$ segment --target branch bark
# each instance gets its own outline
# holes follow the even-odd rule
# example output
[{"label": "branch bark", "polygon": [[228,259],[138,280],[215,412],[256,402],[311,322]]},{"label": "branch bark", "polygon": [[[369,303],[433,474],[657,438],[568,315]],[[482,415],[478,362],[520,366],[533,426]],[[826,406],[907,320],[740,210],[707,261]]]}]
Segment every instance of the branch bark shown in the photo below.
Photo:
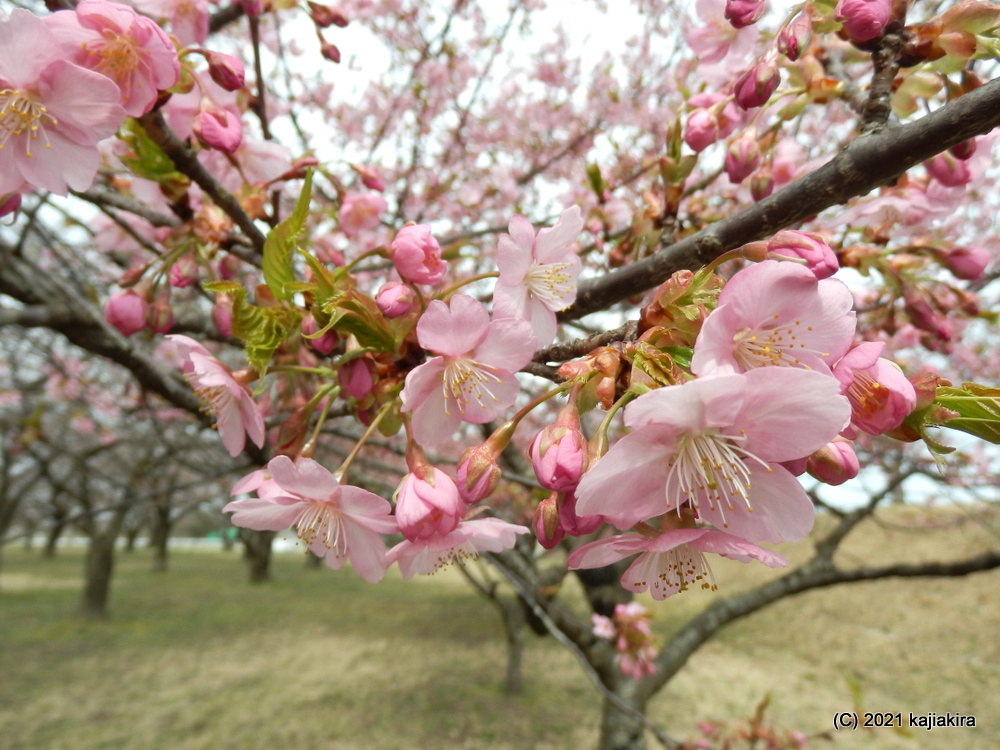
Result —
[{"label": "branch bark", "polygon": [[995,79],[915,122],[858,137],[828,163],[770,196],[636,263],[580,284],[576,303],[558,316],[564,321],[580,318],[655,287],[679,270],[700,268],[723,253],[755,240],[762,239],[831,207],[839,205],[891,182],[909,169],[961,142],[988,132],[1000,124],[1000,79]]}]

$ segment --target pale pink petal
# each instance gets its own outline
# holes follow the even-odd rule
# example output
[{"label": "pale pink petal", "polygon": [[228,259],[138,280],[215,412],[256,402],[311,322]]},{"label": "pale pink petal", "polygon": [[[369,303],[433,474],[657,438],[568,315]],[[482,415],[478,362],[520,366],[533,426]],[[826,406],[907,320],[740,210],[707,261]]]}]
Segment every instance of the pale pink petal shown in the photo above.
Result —
[{"label": "pale pink petal", "polygon": [[553,227],[540,230],[535,241],[534,252],[535,261],[540,264],[560,263],[567,260],[567,256],[575,257],[574,245],[583,227],[584,222],[579,207],[574,205],[566,209]]},{"label": "pale pink petal", "polygon": [[[343,533],[346,537],[347,554],[356,573],[365,580],[371,583],[376,583],[382,579],[387,565],[385,556],[386,552],[385,543],[379,534],[367,527],[350,521],[344,521]],[[328,565],[330,556],[328,553],[327,558]]]},{"label": "pale pink petal", "polygon": [[489,326],[486,336],[473,352],[470,358],[478,362],[511,372],[515,372],[528,363],[534,355],[537,343],[530,324],[524,320],[512,319],[494,320]]},{"label": "pale pink petal", "polygon": [[567,567],[571,569],[587,569],[605,567],[633,554],[646,550],[649,540],[634,534],[628,535],[616,535],[585,544],[572,552],[567,559]]},{"label": "pale pink petal", "polygon": [[314,500],[329,500],[338,493],[340,486],[335,477],[324,467],[312,459],[301,458],[294,462],[287,456],[277,456],[268,463],[268,469],[274,482],[285,492]]},{"label": "pale pink petal", "polygon": [[578,515],[603,515],[608,522],[621,529],[629,528],[636,523],[662,514],[668,509],[665,493],[673,435],[654,426],[647,426],[634,431],[617,442],[583,477],[576,491],[577,502],[576,511]]},{"label": "pale pink petal", "polygon": [[724,557],[746,563],[755,559],[769,567],[787,567],[789,561],[781,555],[728,533],[711,530],[707,530],[700,538],[689,543],[694,547],[704,552],[720,555]]},{"label": "pale pink petal", "polygon": [[741,426],[747,438],[746,449],[759,458],[771,462],[790,461],[810,454],[827,444],[831,436],[839,432],[848,424],[851,414],[850,402],[840,394],[840,383],[832,376],[810,371],[781,367],[757,368],[746,373],[747,397],[732,418],[732,423]]},{"label": "pale pink petal", "polygon": [[338,496],[342,513],[357,523],[367,528],[382,534],[391,534],[399,532],[397,521],[391,516],[391,505],[387,500],[361,488],[348,485],[342,485]]},{"label": "pale pink petal", "polygon": [[273,499],[248,498],[231,501],[223,508],[223,512],[233,512],[232,523],[238,526],[255,530],[267,530],[276,531],[288,528],[294,524],[300,513],[305,503],[288,498],[281,498],[281,502]]},{"label": "pale pink petal", "polygon": [[533,251],[535,235],[534,229],[530,221],[522,215],[514,214],[509,223],[509,235],[501,235],[498,242],[497,263],[503,283],[512,285],[520,283],[526,274],[533,259]]},{"label": "pale pink petal", "polygon": [[642,395],[625,408],[624,424],[633,429],[652,424],[656,424],[677,433],[729,426],[733,423],[733,415],[742,405],[747,397],[745,379],[738,375],[705,377],[676,386],[663,387]]},{"label": "pale pink petal", "polygon": [[468,295],[455,295],[448,306],[440,300],[431,301],[417,323],[417,335],[421,346],[438,354],[454,357],[460,357],[475,349],[486,336],[490,322],[488,313],[483,305]]}]

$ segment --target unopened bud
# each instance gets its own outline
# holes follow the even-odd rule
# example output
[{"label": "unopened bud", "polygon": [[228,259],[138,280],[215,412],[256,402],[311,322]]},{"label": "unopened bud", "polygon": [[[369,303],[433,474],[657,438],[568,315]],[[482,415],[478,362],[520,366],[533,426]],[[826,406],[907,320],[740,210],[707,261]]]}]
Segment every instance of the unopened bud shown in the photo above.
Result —
[{"label": "unopened bud", "polygon": [[205,53],[209,68],[209,74],[214,82],[227,91],[237,91],[245,86],[245,71],[242,62],[233,56],[210,51]]}]

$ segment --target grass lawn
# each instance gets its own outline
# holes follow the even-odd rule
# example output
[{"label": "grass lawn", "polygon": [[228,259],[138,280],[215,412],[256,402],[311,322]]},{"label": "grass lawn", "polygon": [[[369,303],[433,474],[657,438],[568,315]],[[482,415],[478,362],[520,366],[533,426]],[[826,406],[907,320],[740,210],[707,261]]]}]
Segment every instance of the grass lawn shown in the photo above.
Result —
[{"label": "grass lawn", "polygon": [[[395,574],[373,587],[349,572],[307,569],[300,553],[276,556],[273,583],[249,586],[238,553],[176,551],[168,573],[152,573],[150,553],[119,554],[109,621],[89,622],[76,618],[83,552],[66,548],[52,561],[14,547],[5,550],[0,577],[0,747],[4,750],[214,750],[435,748],[589,748],[596,744],[600,699],[573,658],[551,639],[531,639],[524,664],[525,692],[513,697],[500,691],[506,653],[497,614],[453,572],[404,583]],[[838,735],[834,748],[993,750],[1000,745],[1000,602],[997,595],[1000,574],[992,572],[961,579],[886,581],[842,587],[792,598],[722,631],[653,702],[648,715],[676,738],[694,737],[698,720],[734,721],[746,716],[769,690],[772,697],[769,717],[779,725],[808,733],[828,729],[835,711],[853,710],[849,679],[860,685],[864,710],[919,713],[956,711],[977,716],[976,729],[913,730],[909,737],[886,730]],[[990,542],[977,522],[919,536],[872,526],[845,551],[847,563],[905,552],[911,559],[960,554]],[[710,601],[711,594],[689,592],[654,606],[657,626],[664,633]],[[772,571],[724,562],[715,566],[721,594],[763,581]]]}]

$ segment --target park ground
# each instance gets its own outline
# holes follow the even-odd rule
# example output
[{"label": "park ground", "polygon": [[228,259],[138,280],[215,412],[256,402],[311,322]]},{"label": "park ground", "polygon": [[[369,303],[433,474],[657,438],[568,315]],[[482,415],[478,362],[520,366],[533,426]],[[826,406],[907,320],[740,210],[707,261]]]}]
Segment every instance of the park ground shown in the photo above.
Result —
[{"label": "park ground", "polygon": [[[82,550],[65,548],[51,561],[16,546],[5,547],[0,580],[0,742],[4,750],[334,750],[588,748],[596,745],[600,699],[579,666],[552,638],[532,639],[525,654],[523,694],[502,693],[505,650],[499,617],[454,571],[405,583],[392,573],[378,586],[367,585],[350,572],[308,569],[300,552],[276,555],[272,583],[248,585],[238,552],[175,551],[167,573],[154,573],[149,550],[119,555],[109,619],[88,622],[73,615],[81,587]],[[992,750],[1000,746],[1000,571],[954,579],[896,579],[838,587],[793,597],[720,632],[651,703],[649,718],[677,739],[695,738],[700,720],[733,724],[749,716],[762,697],[771,694],[767,717],[777,726],[810,734],[831,729],[834,713],[854,710],[915,714],[956,712],[975,716],[978,727],[840,732],[832,744],[817,738],[809,747]],[[860,531],[839,558],[842,565],[957,558],[996,544],[997,516],[967,507],[925,511],[899,507]],[[714,565],[720,592],[688,592],[653,606],[657,631],[665,635],[718,595],[738,591],[779,573],[724,561]],[[781,551],[799,559],[809,547],[805,543]]]}]

